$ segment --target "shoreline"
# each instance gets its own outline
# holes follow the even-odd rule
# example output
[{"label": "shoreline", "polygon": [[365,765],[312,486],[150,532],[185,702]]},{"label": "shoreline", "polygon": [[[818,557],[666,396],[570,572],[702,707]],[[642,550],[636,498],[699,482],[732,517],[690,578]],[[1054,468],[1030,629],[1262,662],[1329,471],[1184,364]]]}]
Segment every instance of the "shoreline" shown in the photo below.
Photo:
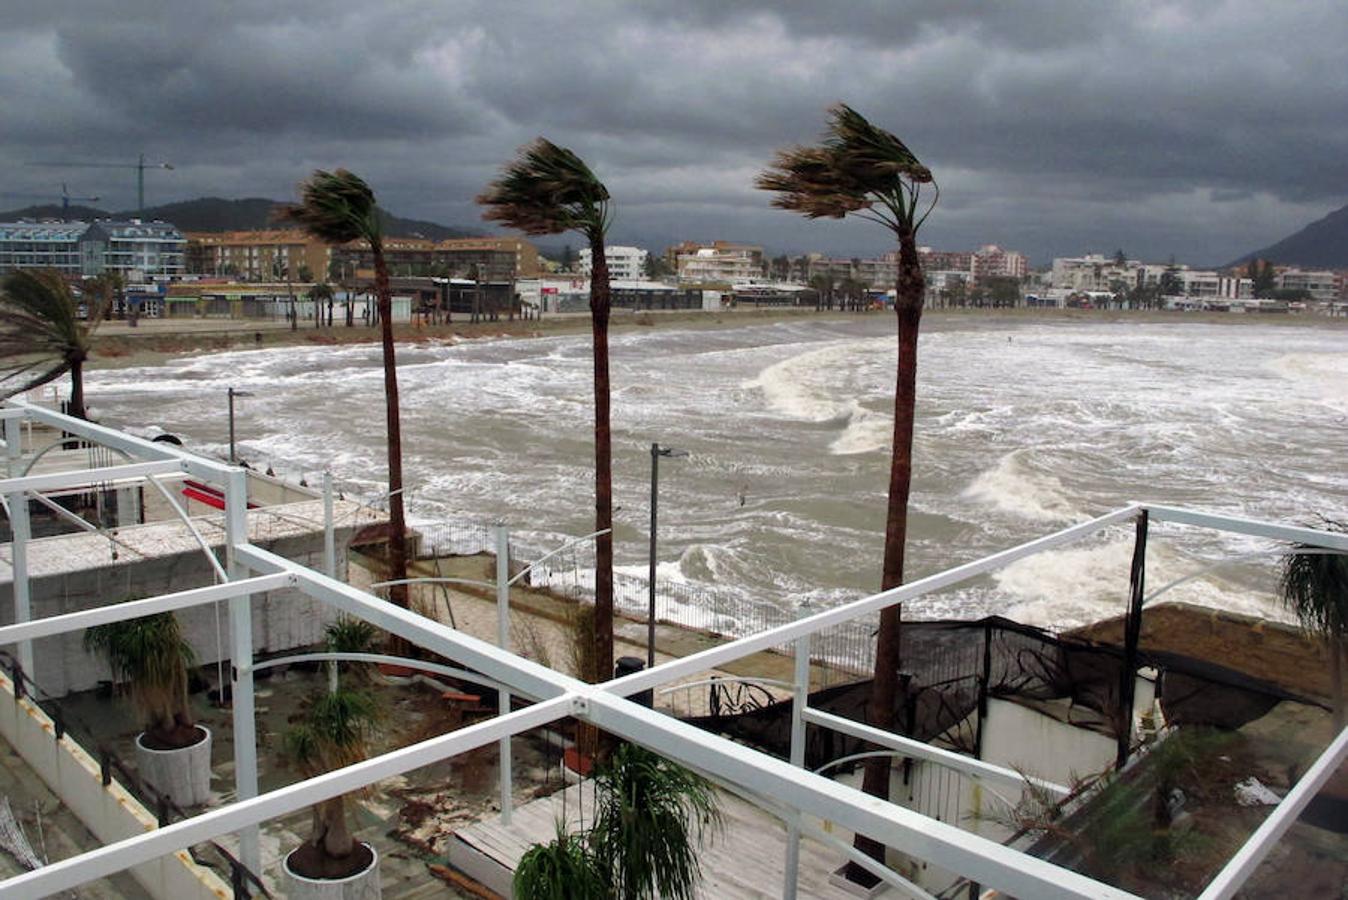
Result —
[{"label": "shoreline", "polygon": [[[114,369],[158,364],[182,355],[247,349],[379,343],[379,328],[367,326],[300,327],[294,331],[283,321],[211,319],[148,320],[133,329],[123,321],[106,322],[95,336],[88,369]],[[1348,330],[1348,319],[1340,318],[1147,310],[1095,310],[1040,308],[995,309],[937,309],[924,311],[924,325],[930,330],[942,330],[967,324],[1032,321],[1073,323],[1144,324],[1263,324]],[[729,328],[794,321],[840,322],[889,316],[888,311],[849,312],[796,308],[773,308],[708,311],[614,311],[610,325],[611,331],[670,328],[689,329]],[[591,328],[588,313],[546,315],[543,319],[431,325],[396,324],[395,341],[404,345],[463,339],[507,339],[585,333]]]}]

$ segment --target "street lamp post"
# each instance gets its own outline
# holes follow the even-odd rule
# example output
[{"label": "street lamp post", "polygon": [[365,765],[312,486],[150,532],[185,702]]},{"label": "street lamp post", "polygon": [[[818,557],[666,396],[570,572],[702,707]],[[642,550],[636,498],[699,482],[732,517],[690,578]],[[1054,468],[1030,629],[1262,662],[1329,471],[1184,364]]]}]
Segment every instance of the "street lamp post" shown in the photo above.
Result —
[{"label": "street lamp post", "polygon": [[650,451],[651,455],[651,519],[649,544],[648,611],[647,636],[647,665],[649,669],[655,666],[656,581],[657,550],[658,470],[660,457],[678,458],[689,456],[687,451],[661,446],[657,443],[652,443]]},{"label": "street lamp post", "polygon": [[234,401],[236,397],[242,398],[252,396],[251,392],[235,390],[232,386],[227,390],[228,400],[228,421],[229,443],[229,461],[233,463],[237,462],[235,443],[235,414]]}]

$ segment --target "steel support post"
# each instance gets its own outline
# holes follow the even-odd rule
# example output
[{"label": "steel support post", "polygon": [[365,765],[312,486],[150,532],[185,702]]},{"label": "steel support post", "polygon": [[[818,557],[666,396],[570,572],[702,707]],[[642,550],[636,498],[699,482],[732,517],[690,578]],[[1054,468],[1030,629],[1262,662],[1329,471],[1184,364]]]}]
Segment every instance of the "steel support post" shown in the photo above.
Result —
[{"label": "steel support post", "polygon": [[[795,640],[794,651],[794,669],[790,735],[789,763],[793,766],[803,768],[805,763],[806,722],[804,716],[809,694],[810,650],[811,636],[807,634]],[[797,895],[800,839],[800,811],[792,810],[788,825],[782,897],[786,900],[795,900]],[[802,603],[798,611],[798,619],[808,614],[808,604]]]},{"label": "steel support post", "polygon": [[[507,527],[502,523],[495,527],[496,547],[497,633],[497,645],[504,651],[509,651],[509,536]],[[501,820],[504,825],[510,825],[512,813],[512,737],[508,734],[499,740],[498,762]],[[498,714],[503,717],[511,713],[511,695],[503,685],[498,691]]]},{"label": "steel support post", "polygon": [[16,477],[20,474],[22,451],[22,420],[21,415],[9,415],[3,420],[4,438],[6,445],[6,473],[8,477]]},{"label": "steel support post", "polygon": [[657,592],[656,580],[657,576],[658,478],[660,450],[658,443],[652,443],[650,450],[651,457],[650,520],[648,574],[647,662],[647,669],[655,668],[655,632]]},{"label": "steel support post", "polygon": [[[14,623],[23,623],[31,620],[31,589],[28,570],[27,550],[31,535],[31,527],[27,494],[23,489],[6,494],[12,535],[11,558],[14,612]],[[24,674],[30,678],[34,676],[32,646],[31,641],[24,640],[18,644],[17,657]],[[16,684],[16,691],[23,687]]]},{"label": "steel support post", "polygon": [[1125,619],[1124,652],[1120,674],[1116,770],[1122,770],[1130,754],[1133,725],[1138,651],[1145,590],[1145,563],[1149,521],[1149,512],[1144,509],[1138,513],[1135,528],[1135,543],[1130,572],[1130,592],[1129,609]]},{"label": "steel support post", "polygon": [[325,469],[323,473],[324,533],[324,574],[331,578],[337,579],[337,568],[335,542],[335,536],[333,482],[331,470]]},{"label": "steel support post", "polygon": [[[251,594],[229,599],[230,656],[231,660],[233,737],[236,795],[240,801],[258,796],[258,780],[253,675],[252,671],[253,649]],[[247,566],[239,558],[237,547],[248,542],[247,519],[247,473],[240,468],[228,472],[225,481],[225,523],[228,569],[231,580],[242,579],[250,574]],[[256,874],[261,871],[259,829],[256,824],[239,831],[240,857],[244,865]]]}]

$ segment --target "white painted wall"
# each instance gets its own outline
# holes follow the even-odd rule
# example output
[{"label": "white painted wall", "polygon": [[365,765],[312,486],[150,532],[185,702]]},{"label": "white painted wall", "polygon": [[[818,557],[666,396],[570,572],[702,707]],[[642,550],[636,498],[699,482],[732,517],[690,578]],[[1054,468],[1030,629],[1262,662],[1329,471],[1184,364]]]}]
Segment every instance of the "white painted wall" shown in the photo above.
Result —
[{"label": "white painted wall", "polygon": [[[108,786],[102,786],[99,763],[67,734],[57,742],[53,722],[28,699],[15,700],[11,679],[0,674],[0,734],[97,839],[105,845],[157,829],[156,818],[115,780]],[[210,869],[196,865],[184,850],[128,870],[154,900],[227,900],[233,896],[230,886]]]}]

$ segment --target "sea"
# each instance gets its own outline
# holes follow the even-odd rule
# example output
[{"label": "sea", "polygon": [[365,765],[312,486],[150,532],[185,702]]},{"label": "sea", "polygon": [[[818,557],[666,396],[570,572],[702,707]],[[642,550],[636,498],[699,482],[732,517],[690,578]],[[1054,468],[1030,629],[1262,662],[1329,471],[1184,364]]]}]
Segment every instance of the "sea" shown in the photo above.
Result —
[{"label": "sea", "polygon": [[[930,575],[1139,500],[1293,524],[1348,518],[1348,329],[1312,322],[1119,320],[928,314],[921,339],[907,578]],[[896,346],[893,315],[873,313],[849,318],[806,317],[732,327],[671,326],[617,330],[611,337],[615,529],[618,571],[644,577],[648,563],[652,443],[688,452],[659,462],[658,579],[708,597],[790,611],[807,601],[814,609],[866,596],[879,586],[889,466]],[[397,347],[409,515],[422,526],[500,522],[535,556],[593,529],[592,358],[588,333],[401,344]],[[386,489],[382,371],[378,345],[313,345],[185,354],[158,364],[89,372],[88,401],[98,419],[144,436],[170,432],[197,451],[227,455],[227,388],[250,394],[236,401],[238,451],[254,466],[313,483],[327,467],[346,491],[374,496]],[[1123,525],[906,604],[906,618],[972,618],[994,613],[1057,630],[1123,612],[1126,605],[1133,531]],[[1275,593],[1279,547],[1271,541],[1158,523],[1148,548],[1147,588],[1161,597],[1286,619]]]}]

